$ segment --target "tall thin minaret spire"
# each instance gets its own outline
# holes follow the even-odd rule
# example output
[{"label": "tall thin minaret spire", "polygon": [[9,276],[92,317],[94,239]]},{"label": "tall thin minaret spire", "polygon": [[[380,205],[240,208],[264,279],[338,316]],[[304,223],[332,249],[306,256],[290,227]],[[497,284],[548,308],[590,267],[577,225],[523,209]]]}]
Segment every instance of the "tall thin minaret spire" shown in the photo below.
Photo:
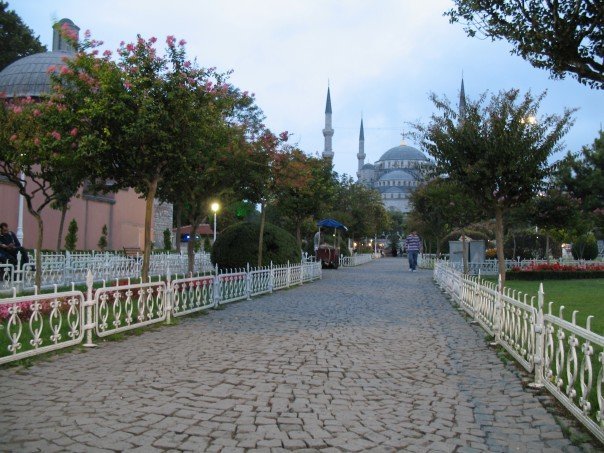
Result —
[{"label": "tall thin minaret spire", "polygon": [[463,73],[462,74],[461,87],[460,91],[459,108],[459,115],[460,119],[464,117],[466,113],[466,105],[465,90],[464,86]]},{"label": "tall thin minaret spire", "polygon": [[361,170],[364,164],[364,161],[366,156],[364,150],[364,134],[363,119],[361,118],[360,130],[359,137],[359,151],[357,155],[358,163],[357,179],[360,179],[361,175]]},{"label": "tall thin minaret spire", "polygon": [[332,111],[329,84],[328,89],[327,96],[325,114],[325,128],[323,129],[324,141],[324,150],[322,154],[323,158],[333,159],[334,154],[332,148],[332,139],[334,132],[332,128]]}]

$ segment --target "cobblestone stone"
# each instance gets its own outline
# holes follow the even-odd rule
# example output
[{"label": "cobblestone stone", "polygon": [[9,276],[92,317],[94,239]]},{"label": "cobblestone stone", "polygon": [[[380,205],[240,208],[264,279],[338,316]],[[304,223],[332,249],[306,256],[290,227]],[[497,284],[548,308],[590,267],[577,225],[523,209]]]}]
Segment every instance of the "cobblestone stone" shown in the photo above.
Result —
[{"label": "cobblestone stone", "polygon": [[100,451],[115,450],[144,451],[273,452],[290,450],[331,452],[348,451],[451,451],[466,452],[499,451],[582,451],[563,436],[563,432],[535,395],[523,390],[520,380],[503,365],[494,351],[486,346],[481,330],[467,323],[432,283],[430,271],[408,273],[402,259],[382,259],[359,267],[324,271],[323,280],[232,305],[204,316],[181,319],[177,326],[161,328],[117,342],[107,342],[85,353],[68,354],[25,368],[0,369],[0,438],[3,451]]}]

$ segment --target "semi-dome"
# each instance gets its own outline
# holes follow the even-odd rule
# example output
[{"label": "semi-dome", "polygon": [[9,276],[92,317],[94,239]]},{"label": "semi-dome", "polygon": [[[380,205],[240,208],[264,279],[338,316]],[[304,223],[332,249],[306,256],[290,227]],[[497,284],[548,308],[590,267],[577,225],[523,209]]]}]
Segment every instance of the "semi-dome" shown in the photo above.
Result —
[{"label": "semi-dome", "polygon": [[390,181],[394,180],[398,181],[399,180],[410,181],[415,180],[415,177],[409,172],[402,169],[391,171],[382,175],[379,179],[381,181]]},{"label": "semi-dome", "polygon": [[376,167],[372,164],[369,163],[365,164],[361,167],[361,170],[374,170],[375,168]]},{"label": "semi-dome", "polygon": [[60,50],[58,51],[39,53],[24,57],[12,63],[0,72],[0,93],[4,93],[6,97],[38,97],[50,93],[51,89],[51,80],[48,71],[49,67],[53,66],[58,70],[66,64],[64,59],[74,56],[72,52]]},{"label": "semi-dome", "polygon": [[406,160],[410,160],[429,161],[422,152],[415,148],[407,145],[401,145],[390,149],[380,157],[379,161]]}]

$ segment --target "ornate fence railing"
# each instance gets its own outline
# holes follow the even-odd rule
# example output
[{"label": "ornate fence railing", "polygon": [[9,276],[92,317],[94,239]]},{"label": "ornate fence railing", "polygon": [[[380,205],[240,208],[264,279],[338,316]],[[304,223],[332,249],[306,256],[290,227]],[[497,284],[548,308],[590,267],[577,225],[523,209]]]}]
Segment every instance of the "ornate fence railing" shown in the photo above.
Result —
[{"label": "ornate fence railing", "polygon": [[49,293],[17,297],[15,287],[12,297],[0,299],[0,364],[13,361],[82,343],[86,346],[94,346],[94,337],[103,337],[161,322],[170,322],[171,317],[178,317],[238,300],[247,299],[257,295],[319,279],[322,275],[321,262],[305,262],[300,264],[245,269],[233,271],[216,271],[210,275],[199,275],[173,279],[157,277],[147,282],[117,281],[111,286],[104,282],[100,288],[94,288],[94,278],[92,272],[88,272],[85,293],[74,289]]},{"label": "ornate fence railing", "polygon": [[[142,264],[142,255],[130,257],[115,252],[89,253],[80,252],[76,253],[65,252],[65,254],[51,253],[42,253],[41,277],[42,287],[50,287],[54,285],[67,285],[73,283],[85,283],[88,270],[91,271],[96,281],[124,278],[135,278],[140,275]],[[35,258],[31,259],[29,263],[21,266],[19,257],[17,267],[10,264],[0,264],[0,290],[9,290],[13,287],[24,289],[33,288],[35,276],[34,267]],[[170,253],[151,253],[149,274],[153,276],[166,275],[168,271],[181,274],[188,273],[188,256],[184,254]],[[194,258],[194,271],[199,273],[212,272],[213,268],[209,254],[199,251]]]},{"label": "ornate fence railing", "polygon": [[434,269],[434,279],[461,309],[467,313],[488,333],[494,337],[494,342],[504,348],[530,373],[534,373],[534,385],[544,387],[553,395],[602,442],[604,442],[604,337],[590,330],[592,316],[588,316],[585,328],[576,324],[577,311],[573,312],[571,322],[563,319],[563,307],[560,308],[559,316],[552,315],[552,302],[548,306],[548,310],[544,313],[544,299],[543,284],[539,286],[538,297],[530,297],[508,287],[499,291],[499,284],[481,281],[479,277],[465,275],[447,262],[438,260]]},{"label": "ornate fence railing", "polygon": [[340,265],[343,267],[351,267],[361,265],[369,262],[376,257],[374,254],[367,253],[363,254],[357,254],[350,256],[340,256]]}]

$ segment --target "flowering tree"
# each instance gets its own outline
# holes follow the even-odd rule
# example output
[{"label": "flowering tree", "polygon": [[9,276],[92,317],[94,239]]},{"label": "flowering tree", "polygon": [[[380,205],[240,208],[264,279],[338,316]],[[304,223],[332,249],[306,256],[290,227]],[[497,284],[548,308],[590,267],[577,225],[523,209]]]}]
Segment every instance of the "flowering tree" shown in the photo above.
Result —
[{"label": "flowering tree", "polygon": [[157,38],[146,40],[139,36],[134,43],[121,43],[116,64],[110,60],[111,52],[105,51],[100,59],[97,48],[101,44],[87,38],[77,45],[78,54],[67,63],[68,69],[61,76],[58,90],[78,114],[81,128],[86,130],[94,146],[87,147],[94,165],[90,172],[99,189],[106,189],[105,181],[112,181],[111,190],[132,187],[146,200],[142,278],[148,278],[153,203],[162,185],[191,169],[203,141],[198,131],[204,115],[216,115],[215,111],[203,111],[208,105],[200,93],[219,98],[228,94],[230,88],[213,68],[201,69],[186,59],[185,40],[178,41],[172,36],[167,36],[165,54],[160,56],[156,48]]},{"label": "flowering tree", "polygon": [[545,176],[551,171],[547,159],[553,153],[562,149],[560,141],[571,125],[572,110],[566,109],[562,116],[554,115],[536,116],[545,93],[535,98],[529,92],[522,97],[518,90],[512,89],[492,96],[488,105],[484,105],[486,94],[476,102],[467,102],[465,113],[461,118],[447,99],[440,99],[434,94],[430,96],[437,109],[428,125],[415,125],[423,148],[435,158],[438,169],[471,194],[482,207],[495,216],[498,265],[501,278],[505,280],[504,235],[504,217],[510,208],[521,204],[532,197],[542,188]]},{"label": "flowering tree", "polygon": [[35,283],[39,288],[41,281],[41,253],[44,230],[44,225],[41,213],[46,207],[59,200],[64,193],[76,193],[85,177],[84,164],[87,158],[80,147],[81,137],[77,127],[73,126],[74,120],[72,111],[64,104],[52,98],[35,101],[30,98],[12,100],[0,99],[0,174],[16,187],[24,198],[28,211],[36,219],[38,230],[36,245],[36,272]]}]

